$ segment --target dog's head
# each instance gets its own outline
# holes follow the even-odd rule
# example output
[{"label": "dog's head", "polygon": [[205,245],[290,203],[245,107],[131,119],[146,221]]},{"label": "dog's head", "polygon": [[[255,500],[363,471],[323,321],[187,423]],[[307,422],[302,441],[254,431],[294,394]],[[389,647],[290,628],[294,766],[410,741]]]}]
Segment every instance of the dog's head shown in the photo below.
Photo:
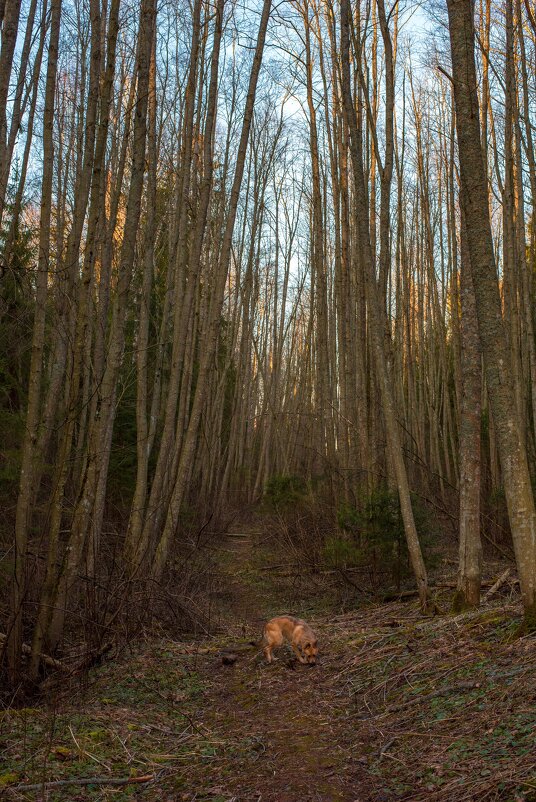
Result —
[{"label": "dog's head", "polygon": [[303,644],[302,649],[306,664],[315,665],[318,653],[318,643],[316,639],[311,641],[307,641]]}]

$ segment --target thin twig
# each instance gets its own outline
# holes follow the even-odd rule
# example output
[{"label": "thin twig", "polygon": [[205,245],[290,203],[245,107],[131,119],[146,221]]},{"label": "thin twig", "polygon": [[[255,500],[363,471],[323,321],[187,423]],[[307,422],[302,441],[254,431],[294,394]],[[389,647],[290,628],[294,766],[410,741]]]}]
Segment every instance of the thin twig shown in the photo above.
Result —
[{"label": "thin twig", "polygon": [[156,779],[156,775],[152,774],[136,777],[111,778],[107,777],[73,778],[64,780],[50,781],[42,783],[28,784],[23,783],[10,787],[10,790],[21,791],[28,791],[44,789],[44,790],[52,788],[73,785],[83,786],[96,785],[100,785],[123,786],[133,784],[149,783]]}]

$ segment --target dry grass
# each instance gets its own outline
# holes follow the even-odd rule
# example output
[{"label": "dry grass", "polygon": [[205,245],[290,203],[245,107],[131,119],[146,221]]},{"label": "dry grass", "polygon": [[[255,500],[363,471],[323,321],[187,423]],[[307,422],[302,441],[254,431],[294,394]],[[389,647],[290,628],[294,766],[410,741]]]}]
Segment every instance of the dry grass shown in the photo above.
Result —
[{"label": "dry grass", "polygon": [[[229,546],[218,555],[222,573],[216,586],[229,589],[225,615],[220,613],[220,626],[228,632],[187,643],[153,636],[77,681],[62,685],[46,707],[4,712],[0,722],[0,793],[13,800],[115,800],[245,802],[358,802],[503,800],[509,802],[536,800],[536,636],[517,637],[520,610],[513,583],[477,611],[423,619],[414,601],[377,604],[344,612],[323,606],[313,585],[309,595],[296,594],[294,607],[288,609],[290,579],[258,568],[255,534]],[[269,667],[245,643],[259,632],[259,618],[273,613],[279,601],[280,609],[305,615],[319,633],[322,659],[314,670],[295,664],[285,652]],[[222,666],[221,652],[242,640],[235,665]],[[47,787],[42,783],[72,779],[91,784]],[[128,785],[99,784],[98,779],[137,781]],[[439,600],[446,611],[448,595]]]},{"label": "dry grass", "polygon": [[337,645],[345,641],[352,653],[332,679],[334,684],[342,683],[355,702],[354,730],[356,734],[355,749],[361,752],[363,769],[360,800],[396,799],[427,800],[535,800],[536,780],[536,637],[514,638],[520,615],[518,604],[508,601],[459,615],[422,620],[416,610],[396,603],[341,617],[335,622]]}]

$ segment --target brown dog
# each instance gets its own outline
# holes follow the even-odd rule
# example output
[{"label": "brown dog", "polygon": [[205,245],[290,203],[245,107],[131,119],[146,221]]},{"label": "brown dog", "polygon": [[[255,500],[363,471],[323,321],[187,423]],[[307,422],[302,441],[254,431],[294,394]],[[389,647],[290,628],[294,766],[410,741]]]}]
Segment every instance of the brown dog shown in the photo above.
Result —
[{"label": "brown dog", "polygon": [[301,664],[315,665],[318,652],[318,648],[316,635],[306,622],[292,616],[281,616],[271,619],[265,626],[263,635],[265,644],[263,650],[267,660],[271,663],[273,659],[273,649],[281,646],[286,637]]}]

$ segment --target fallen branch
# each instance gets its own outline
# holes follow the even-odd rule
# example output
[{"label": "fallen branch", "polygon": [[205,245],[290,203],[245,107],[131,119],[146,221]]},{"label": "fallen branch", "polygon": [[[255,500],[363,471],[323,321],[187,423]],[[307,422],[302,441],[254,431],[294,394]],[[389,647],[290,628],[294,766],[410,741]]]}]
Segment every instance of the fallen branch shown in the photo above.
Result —
[{"label": "fallen branch", "polygon": [[[503,585],[510,573],[511,569],[509,567],[499,578],[495,583],[485,579],[481,583],[481,588],[490,587],[483,599],[484,602],[489,598]],[[414,589],[400,592],[392,592],[382,595],[382,602],[401,601],[413,598],[418,596],[418,590]],[[429,585],[428,589],[431,591],[457,588],[457,581],[444,581],[433,585]],[[515,584],[519,580],[513,580]]]},{"label": "fallen branch", "polygon": [[386,742],[381,748],[379,754],[380,761],[390,748],[395,742],[397,739],[397,735]]},{"label": "fallen branch", "polygon": [[486,601],[499,590],[506,581],[511,573],[511,569],[507,568],[499,577],[489,590],[488,590],[484,596],[483,601]]},{"label": "fallen branch", "polygon": [[[47,655],[40,653],[40,657],[44,664],[59,671],[66,673],[71,673],[72,669],[66,666],[58,660]],[[22,643],[22,652],[24,655],[31,656],[32,650],[28,644]],[[0,643],[4,643],[7,638],[6,634],[0,632]]]},{"label": "fallen branch", "polygon": [[105,777],[73,778],[65,780],[51,781],[33,784],[27,784],[23,783],[13,786],[9,786],[11,790],[22,791],[31,791],[73,785],[83,786],[94,785],[100,785],[123,786],[133,784],[147,783],[156,779],[156,775],[152,774],[135,777],[113,778]]}]

